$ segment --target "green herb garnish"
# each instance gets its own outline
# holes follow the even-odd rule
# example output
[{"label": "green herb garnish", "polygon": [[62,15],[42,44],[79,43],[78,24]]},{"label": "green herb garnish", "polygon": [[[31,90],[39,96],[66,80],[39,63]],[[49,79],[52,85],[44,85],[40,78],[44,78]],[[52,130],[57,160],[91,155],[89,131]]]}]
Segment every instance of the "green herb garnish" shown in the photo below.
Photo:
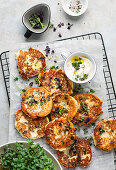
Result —
[{"label": "green herb garnish", "polygon": [[54,24],[50,22],[50,24],[49,28],[54,28]]},{"label": "green herb garnish", "polygon": [[65,142],[64,139],[63,141],[62,139],[62,146]]},{"label": "green herb garnish", "polygon": [[104,129],[100,129],[100,135],[103,135],[101,134],[105,132],[105,130]]},{"label": "green herb garnish", "polygon": [[53,66],[51,67],[50,68],[51,71],[52,69],[55,70],[59,69],[59,66],[55,66],[57,67]]},{"label": "green herb garnish", "polygon": [[76,84],[76,86],[73,90],[73,96],[77,94],[78,93],[82,92],[83,88],[79,83],[77,86]]},{"label": "green herb garnish", "polygon": [[88,78],[88,74],[83,74],[85,75],[81,78],[78,79],[81,81],[82,81]]},{"label": "green herb garnish", "polygon": [[81,115],[81,119],[78,120],[82,122],[84,119],[83,115],[82,117]]},{"label": "green herb garnish", "polygon": [[94,93],[96,92],[92,89],[89,89],[91,90],[86,93]]},{"label": "green herb garnish", "polygon": [[40,84],[39,83],[40,78],[38,77],[36,77],[35,80],[36,84]]},{"label": "green herb garnish", "polygon": [[82,100],[80,104],[81,105],[84,112],[86,112],[87,115],[89,111],[87,104],[85,102],[84,104]]},{"label": "green herb garnish", "polygon": [[27,91],[26,90],[26,89],[21,89],[21,94]]},{"label": "green herb garnish", "polygon": [[2,166],[7,169],[12,170],[22,170],[20,169],[27,170],[33,170],[31,169],[37,170],[35,169],[44,170],[56,170],[52,159],[48,157],[46,153],[42,147],[37,143],[38,144],[34,144],[34,142],[30,140],[28,142],[29,146],[27,147],[25,147],[22,143],[18,143],[16,142],[15,146],[12,146],[8,145],[3,154],[0,154],[0,158]]},{"label": "green herb garnish", "polygon": [[14,77],[14,81],[18,81],[18,77],[11,75]]},{"label": "green herb garnish", "polygon": [[29,18],[29,21],[32,27],[32,28],[36,28],[43,29],[45,25],[42,21],[44,19],[41,19],[36,13],[32,15],[33,16]]},{"label": "green herb garnish", "polygon": [[62,113],[67,113],[67,110],[65,109],[60,109],[62,110],[57,110],[57,114],[60,115],[64,114]]},{"label": "green herb garnish", "polygon": [[100,145],[100,140],[97,140],[97,141],[96,145]]}]

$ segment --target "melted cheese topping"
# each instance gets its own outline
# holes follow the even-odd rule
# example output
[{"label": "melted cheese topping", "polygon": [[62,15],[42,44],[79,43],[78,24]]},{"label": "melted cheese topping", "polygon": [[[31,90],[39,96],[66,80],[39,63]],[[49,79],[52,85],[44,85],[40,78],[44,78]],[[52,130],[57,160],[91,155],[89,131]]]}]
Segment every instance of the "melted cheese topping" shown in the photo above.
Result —
[{"label": "melted cheese topping", "polygon": [[30,132],[31,136],[34,138],[39,135],[38,134],[37,131],[39,130],[37,128],[35,129],[34,130]]}]

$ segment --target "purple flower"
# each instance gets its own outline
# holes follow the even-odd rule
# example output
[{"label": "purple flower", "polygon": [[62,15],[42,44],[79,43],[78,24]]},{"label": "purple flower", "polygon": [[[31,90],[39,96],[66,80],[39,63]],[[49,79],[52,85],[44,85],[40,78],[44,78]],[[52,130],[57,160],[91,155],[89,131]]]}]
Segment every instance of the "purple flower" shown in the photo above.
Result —
[{"label": "purple flower", "polygon": [[58,36],[61,37],[62,37],[61,33],[59,33]]},{"label": "purple flower", "polygon": [[32,87],[33,86],[33,82],[30,82],[29,86]]},{"label": "purple flower", "polygon": [[74,25],[69,23],[68,23],[68,25],[67,29],[69,29]]},{"label": "purple flower", "polygon": [[58,24],[58,27],[61,28],[61,24],[62,23]]},{"label": "purple flower", "polygon": [[51,53],[54,54],[54,50],[52,50]]},{"label": "purple flower", "polygon": [[55,26],[53,29],[54,33],[56,30]]},{"label": "purple flower", "polygon": [[50,47],[48,46],[46,46],[45,53],[46,51],[46,54],[47,56],[50,52]]},{"label": "purple flower", "polygon": [[110,143],[111,144],[115,143],[115,142],[111,140]]}]

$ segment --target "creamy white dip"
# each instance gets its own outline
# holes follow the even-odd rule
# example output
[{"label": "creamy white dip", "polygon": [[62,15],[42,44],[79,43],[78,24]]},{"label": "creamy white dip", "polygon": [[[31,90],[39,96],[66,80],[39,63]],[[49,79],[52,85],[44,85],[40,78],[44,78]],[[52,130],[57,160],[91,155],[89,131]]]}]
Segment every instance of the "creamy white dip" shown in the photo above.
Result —
[{"label": "creamy white dip", "polygon": [[[93,71],[93,67],[92,63],[87,57],[83,56],[74,56],[73,58],[68,61],[66,67],[66,71],[69,77],[74,80],[79,81],[83,81],[88,78],[89,78],[89,77]],[[75,65],[79,65],[76,67]],[[73,62],[74,63],[76,64],[74,65]],[[82,64],[79,64],[80,63]]]}]

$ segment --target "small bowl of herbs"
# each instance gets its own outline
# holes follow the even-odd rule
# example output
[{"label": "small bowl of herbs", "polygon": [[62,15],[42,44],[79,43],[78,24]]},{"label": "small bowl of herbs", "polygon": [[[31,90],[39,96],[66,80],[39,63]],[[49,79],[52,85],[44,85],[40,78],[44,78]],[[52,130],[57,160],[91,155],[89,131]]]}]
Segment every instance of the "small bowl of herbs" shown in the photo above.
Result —
[{"label": "small bowl of herbs", "polygon": [[22,21],[24,25],[27,29],[27,30],[24,36],[27,38],[29,38],[32,34],[33,33],[41,34],[42,33],[46,31],[49,26],[50,22],[51,13],[50,8],[47,4],[39,4],[29,9],[23,14]]},{"label": "small bowl of herbs", "polygon": [[0,147],[0,168],[5,169],[18,169],[33,170],[31,169],[38,170],[62,170],[61,166],[57,160],[49,151],[42,147],[41,147],[39,143],[33,144],[35,143],[31,140],[27,141],[29,142],[19,142],[9,143],[4,145]]}]

